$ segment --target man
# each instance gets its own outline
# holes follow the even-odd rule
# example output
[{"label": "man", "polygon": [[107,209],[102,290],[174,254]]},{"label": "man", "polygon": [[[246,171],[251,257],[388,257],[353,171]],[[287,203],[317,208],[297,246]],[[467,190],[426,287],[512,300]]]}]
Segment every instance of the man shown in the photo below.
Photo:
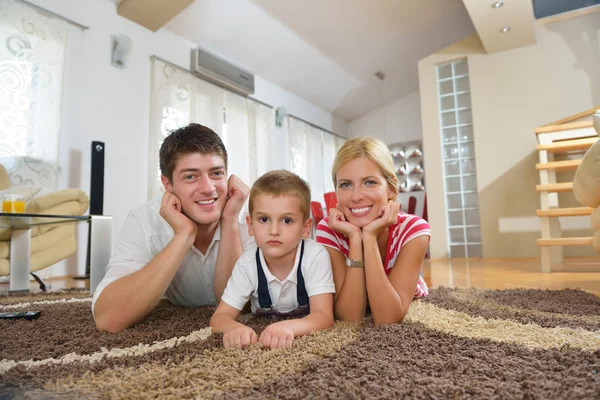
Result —
[{"label": "man", "polygon": [[239,213],[249,193],[249,187],[233,174],[227,180],[227,152],[219,136],[209,128],[192,123],[171,133],[164,141],[159,151],[161,178],[165,191],[162,199],[156,198],[130,212],[119,237],[115,252],[108,265],[105,276],[94,294],[92,309],[98,330],[117,332],[132,326],[146,317],[164,295],[173,303],[190,307],[205,305],[216,305],[222,295],[235,263],[245,249],[253,243],[247,232],[247,228],[238,226]]}]

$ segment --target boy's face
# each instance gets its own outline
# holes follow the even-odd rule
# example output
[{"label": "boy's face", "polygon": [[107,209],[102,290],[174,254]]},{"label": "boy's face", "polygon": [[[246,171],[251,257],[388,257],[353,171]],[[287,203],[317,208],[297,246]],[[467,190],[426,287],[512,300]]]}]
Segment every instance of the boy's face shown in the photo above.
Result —
[{"label": "boy's face", "polygon": [[198,224],[203,225],[210,224],[219,221],[227,199],[228,185],[225,163],[221,156],[208,154],[191,153],[180,156],[173,171],[172,183],[165,176],[161,177],[165,190],[169,191],[176,195],[181,202],[183,214]]},{"label": "boy's face", "polygon": [[309,217],[306,221],[301,209],[301,202],[298,197],[291,195],[274,196],[269,194],[259,194],[253,200],[253,214],[246,219],[250,236],[254,237],[258,246],[262,250],[266,260],[282,259],[287,256],[293,261],[296,249],[302,238],[308,238],[313,221]]}]

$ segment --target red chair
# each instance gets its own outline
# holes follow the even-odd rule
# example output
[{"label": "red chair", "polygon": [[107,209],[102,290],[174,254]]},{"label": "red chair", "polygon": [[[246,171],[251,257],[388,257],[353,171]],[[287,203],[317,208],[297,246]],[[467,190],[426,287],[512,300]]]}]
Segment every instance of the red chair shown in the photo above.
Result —
[{"label": "red chair", "polygon": [[335,194],[335,192],[328,192],[324,194],[325,206],[328,213],[331,208],[335,208],[337,204],[337,198]]},{"label": "red chair", "polygon": [[311,210],[314,221],[314,225],[316,228],[316,226],[324,217],[323,209],[321,203],[317,201],[311,201]]},{"label": "red chair", "polygon": [[397,200],[401,203],[401,211],[411,214],[419,216],[426,220],[427,220],[427,205],[426,192],[422,191],[416,191],[412,192],[399,193]]}]

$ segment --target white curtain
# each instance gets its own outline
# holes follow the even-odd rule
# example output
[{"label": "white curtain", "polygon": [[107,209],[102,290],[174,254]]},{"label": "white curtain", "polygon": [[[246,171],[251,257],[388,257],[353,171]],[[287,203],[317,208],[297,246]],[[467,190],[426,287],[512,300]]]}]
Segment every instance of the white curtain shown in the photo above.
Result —
[{"label": "white curtain", "polygon": [[274,126],[274,110],[270,107],[248,98],[247,103],[248,120],[250,155],[250,164],[249,183],[253,183],[260,176],[276,167],[273,163],[272,140],[272,134]]},{"label": "white curtain", "polygon": [[191,122],[197,122],[214,130],[217,134],[222,135],[223,125],[224,93],[223,89],[195,77],[191,74],[159,59],[152,58],[152,85],[150,125],[149,164],[149,177],[148,198],[163,194],[164,189],[160,180],[159,159],[159,149],[164,139],[170,132]]},{"label": "white curtain", "polygon": [[28,184],[42,186],[42,192],[49,192],[56,189],[61,101],[67,27],[65,22],[16,0],[0,0],[0,161],[7,169],[12,185]]},{"label": "white curtain", "polygon": [[290,165],[289,169],[304,179],[309,183],[311,190],[311,197],[313,201],[318,201],[324,206],[324,193],[334,190],[331,178],[331,171],[335,155],[345,140],[321,129],[312,126],[294,117],[288,116],[287,120],[288,132]]},{"label": "white curtain", "polygon": [[271,143],[270,119],[272,109],[253,100],[236,94],[198,78],[190,73],[157,58],[153,58],[152,67],[152,87],[149,159],[150,164],[149,189],[149,198],[162,194],[163,189],[160,177],[158,153],[163,140],[172,130],[194,122],[207,126],[221,136],[228,152],[228,173],[237,175],[250,186],[261,175],[273,166],[269,163]]}]

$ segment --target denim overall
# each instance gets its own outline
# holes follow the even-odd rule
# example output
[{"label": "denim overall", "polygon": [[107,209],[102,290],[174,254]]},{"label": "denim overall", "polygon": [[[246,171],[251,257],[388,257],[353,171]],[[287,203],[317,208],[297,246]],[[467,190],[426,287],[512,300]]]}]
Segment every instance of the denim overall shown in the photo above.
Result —
[{"label": "denim overall", "polygon": [[310,311],[309,306],[309,299],[306,291],[305,284],[301,269],[304,251],[304,241],[302,239],[300,255],[297,271],[297,299],[299,306],[294,310],[283,313],[272,308],[272,302],[269,294],[267,281],[262,266],[259,254],[259,248],[256,252],[256,261],[258,276],[258,297],[260,308],[256,308],[255,315],[260,316],[272,316],[295,317],[302,317],[308,315]]}]

